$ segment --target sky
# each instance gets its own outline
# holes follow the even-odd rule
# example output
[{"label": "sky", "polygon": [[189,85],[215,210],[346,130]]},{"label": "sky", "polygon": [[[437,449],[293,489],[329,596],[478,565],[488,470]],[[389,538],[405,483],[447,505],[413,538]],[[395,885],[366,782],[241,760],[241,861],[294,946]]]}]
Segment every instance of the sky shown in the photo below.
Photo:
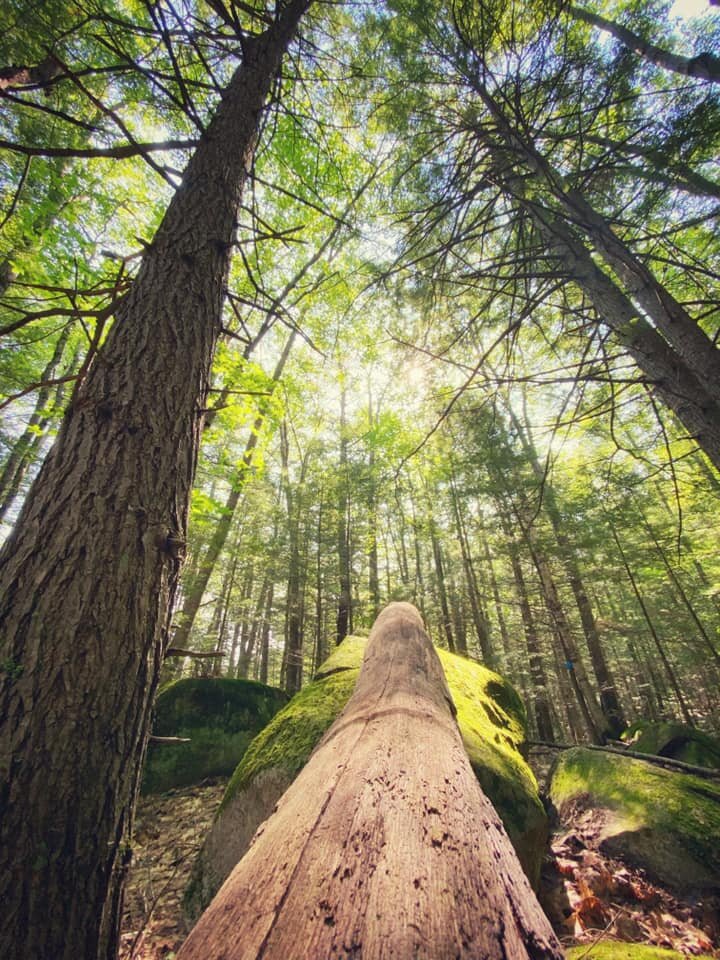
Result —
[{"label": "sky", "polygon": [[675,16],[689,18],[703,15],[711,9],[707,0],[675,0],[670,10],[671,16]]}]

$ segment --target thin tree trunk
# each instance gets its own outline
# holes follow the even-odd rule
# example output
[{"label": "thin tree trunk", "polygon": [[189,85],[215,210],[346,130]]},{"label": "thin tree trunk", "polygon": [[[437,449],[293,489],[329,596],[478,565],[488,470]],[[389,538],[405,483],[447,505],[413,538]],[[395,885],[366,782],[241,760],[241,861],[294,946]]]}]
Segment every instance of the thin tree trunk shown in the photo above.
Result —
[{"label": "thin tree trunk", "polygon": [[457,491],[453,478],[450,483],[450,493],[458,539],[460,546],[468,598],[474,627],[484,664],[493,669],[496,665],[496,658],[491,646],[487,621],[479,595],[477,581],[470,548],[465,527],[459,507]]},{"label": "thin tree trunk", "polygon": [[55,444],[33,486],[14,531],[0,555],[0,620],[2,627],[0,698],[0,902],[0,954],[17,960],[114,958],[117,951],[123,877],[127,866],[133,810],[186,536],[189,495],[194,475],[213,354],[220,331],[223,296],[241,192],[252,157],[265,101],[308,0],[291,0],[264,34],[246,43],[246,53],[190,163],[99,355],[72,401]]},{"label": "thin tree trunk", "polygon": [[269,647],[272,609],[274,595],[274,585],[271,580],[267,596],[265,610],[264,614],[261,641],[260,672],[259,677],[261,683],[268,684]]},{"label": "thin tree trunk", "polygon": [[180,950],[177,960],[285,960],[289,957],[319,958],[347,956],[482,960],[560,960],[563,953],[522,870],[501,823],[474,776],[463,747],[443,672],[416,610],[407,603],[386,607],[374,626],[354,695],[277,807]]},{"label": "thin tree trunk", "polygon": [[553,739],[553,726],[550,710],[548,684],[540,648],[539,636],[530,604],[517,544],[510,530],[508,521],[503,516],[503,525],[510,557],[514,581],[522,618],[533,690],[532,706],[537,730],[541,739]]},{"label": "thin tree trunk", "polygon": [[502,641],[504,654],[507,660],[510,652],[510,640],[506,621],[500,596],[497,578],[495,574],[493,559],[491,555],[487,538],[484,530],[482,530],[482,540],[483,550],[489,577],[491,590]]},{"label": "thin tree trunk", "polygon": [[712,658],[716,664],[720,663],[720,655],[714,645],[707,630],[690,600],[679,578],[670,562],[666,552],[642,510],[639,510],[642,523],[655,546],[668,574],[678,593],[683,604],[686,608],[697,628]]},{"label": "thin tree trunk", "polygon": [[346,434],[346,412],[347,390],[344,381],[341,388],[340,407],[340,426],[338,519],[337,536],[337,547],[339,570],[339,591],[336,630],[336,643],[340,644],[349,632],[351,617],[351,591],[349,534],[348,473],[348,440]]},{"label": "thin tree trunk", "polygon": [[573,592],[583,628],[593,671],[599,689],[601,710],[607,723],[607,735],[616,740],[627,725],[613,677],[605,657],[594,616],[576,557],[575,549],[566,535],[552,485],[541,466],[532,438],[527,427],[521,423],[508,403],[506,408],[520,439],[525,454],[541,487],[543,507],[551,523],[563,565],[567,573],[568,582]]},{"label": "thin tree trunk", "polygon": [[[188,639],[210,578],[230,532],[238,505],[244,493],[246,484],[251,475],[251,469],[260,434],[266,419],[266,407],[261,409],[256,418],[247,441],[238,472],[232,480],[232,488],[227,498],[224,508],[198,567],[196,575],[188,587],[181,610],[177,615],[178,624],[173,637],[173,646],[187,647]],[[294,329],[288,338],[274,370],[272,379],[273,387],[277,385],[285,368],[298,332]]]},{"label": "thin tree trunk", "polygon": [[594,743],[604,742],[603,729],[603,719],[596,702],[585,672],[584,666],[571,631],[548,560],[536,544],[528,539],[528,546],[537,570],[545,601],[564,658],[568,676],[586,725],[588,734]]},{"label": "thin tree trunk", "polygon": [[429,524],[438,595],[442,616],[441,623],[443,632],[448,645],[448,649],[452,652],[456,651],[455,639],[453,635],[452,624],[445,577],[442,553],[434,522],[431,516]]},{"label": "thin tree trunk", "polygon": [[683,718],[688,725],[695,726],[691,715],[674,671],[668,659],[644,600],[615,530],[613,526],[612,533],[622,564],[649,629],[652,638],[678,702]]},{"label": "thin tree trunk", "polygon": [[323,578],[322,563],[323,549],[322,545],[324,498],[324,491],[321,487],[319,498],[316,538],[315,589],[315,640],[312,669],[313,676],[317,671],[327,655],[324,642],[323,623],[324,606],[323,601]]},{"label": "thin tree trunk", "polygon": [[[38,391],[34,408],[25,430],[13,445],[9,455],[0,473],[0,521],[2,521],[18,494],[28,469],[35,458],[35,454],[43,438],[49,419],[44,413],[51,395],[51,387],[48,383]],[[52,357],[44,369],[40,379],[46,382],[55,378],[71,331],[71,325],[67,323],[56,342]],[[56,400],[60,399],[66,384],[60,384],[57,389]]]},{"label": "thin tree trunk", "polygon": [[283,481],[287,506],[289,551],[287,590],[286,595],[286,634],[283,661],[283,685],[290,694],[294,693],[301,689],[303,672],[303,597],[300,551],[300,518],[302,507],[302,492],[307,464],[307,454],[303,459],[296,491],[292,489],[288,473],[289,449],[286,427],[284,423],[281,427],[281,448]]},{"label": "thin tree trunk", "polygon": [[625,46],[653,64],[666,70],[686,76],[708,80],[720,84],[720,59],[708,51],[691,58],[675,54],[648,41],[629,29],[614,21],[572,4],[567,4],[562,7],[575,19],[596,27],[608,33]]}]

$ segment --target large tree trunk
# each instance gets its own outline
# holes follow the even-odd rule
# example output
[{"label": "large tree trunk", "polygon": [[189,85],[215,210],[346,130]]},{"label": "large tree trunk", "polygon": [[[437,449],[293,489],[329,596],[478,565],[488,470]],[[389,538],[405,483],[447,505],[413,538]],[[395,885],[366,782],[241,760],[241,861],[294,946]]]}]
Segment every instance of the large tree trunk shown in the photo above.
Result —
[{"label": "large tree trunk", "polygon": [[178,954],[178,960],[285,960],[289,957],[318,958],[354,956],[370,960],[393,957],[421,960],[508,960],[561,958],[562,952],[520,866],[500,820],[478,784],[463,748],[444,674],[415,607],[395,602],[383,611],[374,625],[354,695],[278,805],[276,813],[260,827],[249,851],[234,870]]},{"label": "large tree trunk", "polygon": [[[498,104],[481,84],[475,88],[498,125],[499,142],[482,131],[478,133],[493,159],[493,177],[504,192],[518,201],[535,224],[550,253],[558,258],[567,274],[586,294],[603,322],[607,324],[646,377],[664,403],[670,408],[717,469],[720,470],[720,352],[704,331],[613,232],[609,224],[575,191],[565,189],[561,178],[534,147],[515,130]],[[543,190],[554,190],[553,202],[561,203],[566,220],[544,207],[539,196],[528,197],[528,181]],[[620,279],[624,289],[594,261],[591,251],[573,228],[581,226],[589,241]],[[655,327],[644,316],[645,312],[653,320]]]},{"label": "large tree trunk", "polygon": [[0,619],[2,631],[0,698],[0,901],[0,955],[18,960],[71,960],[115,957],[123,873],[128,860],[131,817],[185,540],[190,487],[193,480],[212,359],[221,327],[222,301],[239,200],[256,141],[260,118],[284,51],[309,0],[293,0],[263,35],[247,43],[245,55],[187,169],[104,346],[72,402],[59,435],[0,558]]}]

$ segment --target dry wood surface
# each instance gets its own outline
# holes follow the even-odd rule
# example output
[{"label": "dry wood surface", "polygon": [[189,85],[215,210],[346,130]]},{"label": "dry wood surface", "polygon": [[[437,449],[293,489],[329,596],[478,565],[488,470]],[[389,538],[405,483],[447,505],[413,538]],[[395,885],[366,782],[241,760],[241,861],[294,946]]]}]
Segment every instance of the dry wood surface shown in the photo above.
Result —
[{"label": "dry wood surface", "polygon": [[480,788],[463,747],[442,667],[414,606],[394,602],[381,613],[373,627],[355,693],[270,817],[259,829],[250,848],[207,909],[178,954],[178,960],[321,960],[337,957],[408,960],[559,958],[564,955],[531,889],[498,816]]}]

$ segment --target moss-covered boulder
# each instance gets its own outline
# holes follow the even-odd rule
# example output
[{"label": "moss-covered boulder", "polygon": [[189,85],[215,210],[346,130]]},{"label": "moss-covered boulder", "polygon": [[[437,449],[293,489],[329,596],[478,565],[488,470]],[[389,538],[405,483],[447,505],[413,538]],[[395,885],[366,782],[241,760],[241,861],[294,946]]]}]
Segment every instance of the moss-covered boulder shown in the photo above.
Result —
[{"label": "moss-covered boulder", "polygon": [[157,698],[153,731],[154,735],[190,738],[188,743],[150,743],[143,775],[142,789],[144,793],[160,793],[176,787],[193,784],[211,776],[228,775],[233,772],[251,741],[287,702],[288,698],[284,692],[250,680],[219,678],[180,679],[165,688]]},{"label": "moss-covered boulder", "polygon": [[[687,956],[677,951],[644,944],[613,941],[601,941],[591,945],[584,944],[566,949],[567,960],[687,960]],[[696,956],[694,960],[713,960],[709,955]]]},{"label": "moss-covered boulder", "polygon": [[640,722],[628,731],[632,736],[632,749],[636,752],[651,754],[670,758],[694,765],[720,769],[720,741],[697,729],[684,724],[668,722]]},{"label": "moss-covered boulder", "polygon": [[[188,920],[196,919],[246,850],[259,824],[268,817],[279,798],[304,765],[319,740],[345,706],[354,689],[367,641],[349,636],[320,668],[314,681],[301,690],[251,744],[228,785],[214,825],[195,864],[184,905]],[[525,869],[533,882],[537,882],[547,831],[547,822],[534,777],[519,751],[525,735],[525,715],[523,705],[513,688],[501,677],[471,661],[438,650],[457,709],[460,729],[474,770],[502,818]]]},{"label": "moss-covered boulder", "polygon": [[587,846],[646,871],[650,879],[682,894],[720,890],[720,782],[663,769],[648,762],[581,748],[573,748],[560,755],[551,780],[550,797],[564,826],[578,835]]}]

